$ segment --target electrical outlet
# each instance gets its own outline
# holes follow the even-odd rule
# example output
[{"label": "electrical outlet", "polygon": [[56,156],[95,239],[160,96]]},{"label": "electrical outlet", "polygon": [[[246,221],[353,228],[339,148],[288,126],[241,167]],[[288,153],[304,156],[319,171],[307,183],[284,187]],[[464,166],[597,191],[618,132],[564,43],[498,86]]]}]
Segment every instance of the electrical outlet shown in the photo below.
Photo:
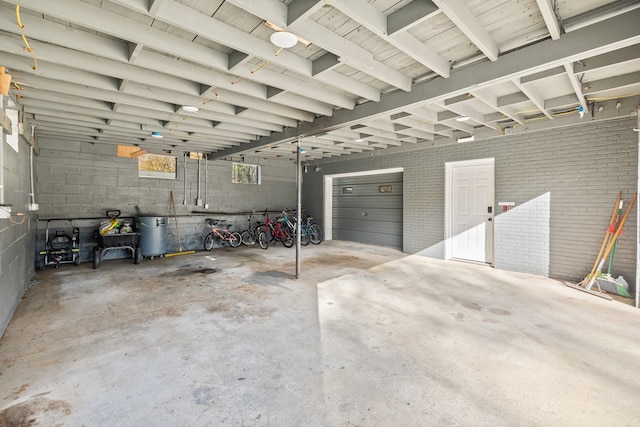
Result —
[{"label": "electrical outlet", "polygon": [[207,203],[208,204],[204,204],[204,209],[209,209],[209,204]]},{"label": "electrical outlet", "polygon": [[203,202],[202,199],[196,199],[196,206],[202,206]]},{"label": "electrical outlet", "polygon": [[30,210],[28,211],[37,211],[39,208],[39,204],[37,203],[29,203],[28,209]]}]

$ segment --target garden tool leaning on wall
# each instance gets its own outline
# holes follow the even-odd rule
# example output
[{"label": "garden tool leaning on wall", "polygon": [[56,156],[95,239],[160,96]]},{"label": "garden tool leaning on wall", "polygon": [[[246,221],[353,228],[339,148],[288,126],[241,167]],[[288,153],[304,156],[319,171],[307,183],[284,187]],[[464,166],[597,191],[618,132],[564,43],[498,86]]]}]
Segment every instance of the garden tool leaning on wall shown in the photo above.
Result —
[{"label": "garden tool leaning on wall", "polygon": [[[624,216],[620,218],[623,203],[620,198],[620,192],[613,215],[607,230],[607,234],[597,258],[592,271],[580,284],[585,284],[585,290],[590,290],[595,284],[600,292],[604,290],[624,296],[630,296],[628,292],[628,285],[622,277],[615,279],[611,276],[611,271],[613,259],[613,252],[615,248],[618,238],[621,234],[625,223],[637,199],[637,192],[633,197],[626,210]],[[605,262],[610,254],[612,257],[610,261],[608,273],[603,276],[602,271]]]}]

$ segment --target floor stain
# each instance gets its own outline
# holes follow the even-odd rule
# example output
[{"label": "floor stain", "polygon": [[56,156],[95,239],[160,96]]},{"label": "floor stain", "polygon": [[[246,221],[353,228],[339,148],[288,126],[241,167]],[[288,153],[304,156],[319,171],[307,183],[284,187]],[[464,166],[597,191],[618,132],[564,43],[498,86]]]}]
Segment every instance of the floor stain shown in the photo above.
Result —
[{"label": "floor stain", "polygon": [[479,311],[481,311],[483,307],[480,305],[474,302],[464,302],[460,304],[462,305],[462,306],[468,309]]},{"label": "floor stain", "polygon": [[20,395],[26,391],[29,386],[29,383],[25,383],[18,389],[12,392],[11,395],[12,395],[14,400],[18,399]]},{"label": "floor stain", "polygon": [[502,316],[507,316],[512,314],[510,311],[498,308],[492,308],[488,310],[494,314]]},{"label": "floor stain", "polygon": [[215,273],[218,271],[214,268],[201,267],[197,266],[186,265],[174,271],[163,273],[163,277],[177,277],[188,276],[197,274],[201,274],[205,275]]},{"label": "floor stain", "polygon": [[245,278],[242,282],[253,285],[272,286],[276,286],[285,287],[281,285],[284,281],[288,280],[291,274],[275,270],[271,270],[267,271],[257,272]]},{"label": "floor stain", "polygon": [[71,413],[71,407],[67,402],[60,400],[51,400],[40,397],[16,404],[8,407],[0,411],[0,425],[10,427],[32,427],[62,425],[61,418]]},{"label": "floor stain", "polygon": [[213,389],[206,387],[201,387],[196,389],[192,392],[194,399],[195,403],[199,405],[209,405],[214,403],[213,396]]}]

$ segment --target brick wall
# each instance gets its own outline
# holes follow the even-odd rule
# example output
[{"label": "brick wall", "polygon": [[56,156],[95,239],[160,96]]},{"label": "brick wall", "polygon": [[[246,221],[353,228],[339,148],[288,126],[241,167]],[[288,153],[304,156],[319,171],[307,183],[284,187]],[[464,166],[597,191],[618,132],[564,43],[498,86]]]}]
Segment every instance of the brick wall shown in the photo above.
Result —
[{"label": "brick wall", "polygon": [[[246,228],[246,215],[240,213],[256,210],[289,208],[295,206],[295,164],[292,162],[246,158],[246,163],[260,164],[262,169],[262,185],[235,184],[231,183],[231,162],[222,160],[206,162],[206,196],[205,191],[205,160],[200,160],[200,198],[209,205],[208,209],[195,205],[198,194],[198,160],[187,159],[185,195],[184,158],[179,152],[177,180],[138,178],[138,159],[117,157],[115,145],[72,143],[52,140],[40,142],[40,155],[36,157],[36,192],[40,206],[38,226],[38,246],[43,246],[47,218],[63,218],[49,222],[50,229],[70,229],[71,223],[81,229],[81,261],[92,260],[92,249],[96,244],[93,233],[104,219],[106,209],[120,209],[123,217],[148,216],[167,217],[167,252],[177,252],[179,248],[170,192],[173,192],[183,250],[201,250],[207,229],[205,217],[225,218],[233,224],[236,231]],[[113,251],[106,258],[128,256],[127,252]]]},{"label": "brick wall", "polygon": [[[622,191],[627,201],[637,190],[638,169],[637,134],[632,130],[636,125],[635,117],[588,123],[563,128],[504,136],[480,141],[425,148],[415,145],[414,149],[381,154],[377,152],[353,155],[348,158],[320,162],[320,172],[315,172],[312,166],[304,177],[304,205],[321,220],[323,193],[323,175],[400,167],[404,167],[404,252],[444,258],[445,162],[495,157],[495,201],[515,201],[516,207],[504,215],[496,210],[494,237],[494,265],[498,268],[526,272],[575,281],[581,280],[590,270],[601,244],[618,191]],[[635,282],[636,248],[636,208],[634,208],[616,251],[614,275],[624,275],[629,283]]]},{"label": "brick wall", "polygon": [[[34,273],[35,241],[35,216],[27,210],[29,201],[29,145],[20,137],[17,152],[5,142],[5,136],[0,128],[0,149],[2,153],[4,166],[2,170],[4,181],[4,202],[11,205],[11,212],[15,214],[19,213],[28,214],[27,219],[23,216],[12,216],[13,221],[9,219],[0,219],[0,337],[2,335]],[[2,96],[0,96],[0,106],[2,106]]]}]

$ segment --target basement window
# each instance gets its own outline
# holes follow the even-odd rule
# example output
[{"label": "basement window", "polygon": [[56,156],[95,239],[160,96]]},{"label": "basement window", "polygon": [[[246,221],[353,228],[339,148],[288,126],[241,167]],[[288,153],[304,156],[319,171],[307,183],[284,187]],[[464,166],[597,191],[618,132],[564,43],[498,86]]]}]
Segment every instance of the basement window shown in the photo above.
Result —
[{"label": "basement window", "polygon": [[248,184],[261,185],[261,169],[259,165],[247,164],[242,163],[238,163],[232,162],[232,183],[237,184]]}]

